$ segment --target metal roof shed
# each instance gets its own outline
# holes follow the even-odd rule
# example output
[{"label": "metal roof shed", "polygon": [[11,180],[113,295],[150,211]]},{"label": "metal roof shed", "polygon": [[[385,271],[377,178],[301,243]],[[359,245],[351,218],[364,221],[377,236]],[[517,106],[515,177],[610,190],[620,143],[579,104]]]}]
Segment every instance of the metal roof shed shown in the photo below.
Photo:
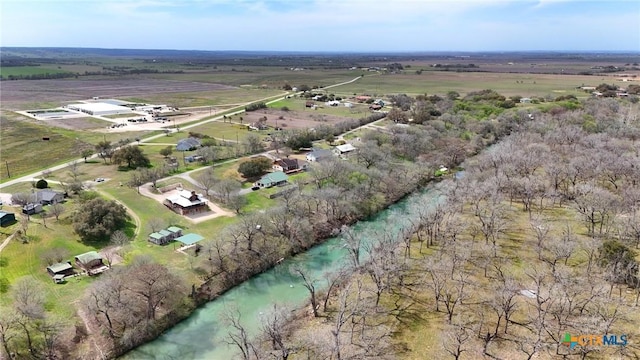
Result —
[{"label": "metal roof shed", "polygon": [[204,239],[203,237],[197,234],[187,234],[177,238],[175,240],[180,242],[185,245],[191,245],[196,243]]}]

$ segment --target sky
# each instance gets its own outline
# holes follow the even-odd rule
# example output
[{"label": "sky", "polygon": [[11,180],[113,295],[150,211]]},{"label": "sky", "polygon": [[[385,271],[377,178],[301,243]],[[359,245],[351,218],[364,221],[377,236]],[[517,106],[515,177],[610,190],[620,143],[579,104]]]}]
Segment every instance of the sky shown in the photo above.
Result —
[{"label": "sky", "polygon": [[505,51],[549,50],[556,51],[640,51],[640,0],[593,0],[589,1],[563,0],[255,0],[1,0],[0,5],[0,46],[47,47],[76,47],[142,49],[275,51],[346,52]]}]

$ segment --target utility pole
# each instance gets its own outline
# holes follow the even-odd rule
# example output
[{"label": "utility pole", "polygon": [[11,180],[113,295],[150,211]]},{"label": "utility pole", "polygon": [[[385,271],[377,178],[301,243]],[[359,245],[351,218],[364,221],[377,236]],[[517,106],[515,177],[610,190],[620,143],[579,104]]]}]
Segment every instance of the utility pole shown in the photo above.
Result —
[{"label": "utility pole", "polygon": [[5,160],[6,167],[8,178],[11,178],[9,168],[8,162],[9,161]]}]

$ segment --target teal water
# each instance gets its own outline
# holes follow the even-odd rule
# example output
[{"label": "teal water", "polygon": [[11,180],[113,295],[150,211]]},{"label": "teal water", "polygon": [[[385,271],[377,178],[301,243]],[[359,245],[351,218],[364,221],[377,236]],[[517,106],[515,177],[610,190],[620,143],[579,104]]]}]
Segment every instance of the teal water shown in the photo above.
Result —
[{"label": "teal water", "polygon": [[[326,274],[337,271],[349,261],[340,236],[330,239],[306,252],[286,260],[273,268],[242,283],[211,302],[198,309],[187,319],[170,329],[158,338],[131,351],[120,358],[125,360],[140,359],[190,359],[225,360],[234,358],[238,350],[227,343],[225,339],[228,333],[223,314],[230,309],[237,309],[241,315],[241,322],[250,334],[256,334],[259,328],[261,314],[269,312],[275,304],[298,308],[306,304],[309,296],[300,279],[289,274],[289,269],[293,264],[306,269],[311,278],[317,280],[316,289],[326,288]],[[398,231],[405,226],[416,216],[415,208],[432,206],[440,199],[441,189],[447,182],[443,182],[427,191],[417,192],[384,210],[371,219],[354,224],[351,228],[356,234],[363,237],[363,244],[375,241],[377,234],[383,231]],[[366,254],[362,254],[361,258],[366,258]]]}]

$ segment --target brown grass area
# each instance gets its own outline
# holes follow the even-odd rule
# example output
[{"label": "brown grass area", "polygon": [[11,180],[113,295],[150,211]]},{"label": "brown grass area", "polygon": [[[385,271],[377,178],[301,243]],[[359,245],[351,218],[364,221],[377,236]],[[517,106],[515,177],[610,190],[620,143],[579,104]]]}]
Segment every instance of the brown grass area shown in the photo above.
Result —
[{"label": "brown grass area", "polygon": [[273,109],[263,109],[243,114],[243,122],[246,124],[250,124],[256,122],[261,118],[266,116],[267,118],[266,124],[272,127],[282,127],[288,129],[297,129],[312,128],[321,125],[330,125],[347,120],[345,117],[319,113],[312,110],[304,111],[285,111]]},{"label": "brown grass area", "polygon": [[59,107],[61,102],[70,102],[97,96],[104,98],[144,98],[150,94],[201,92],[207,91],[212,92],[235,89],[231,86],[212,83],[204,83],[188,81],[168,81],[158,79],[120,77],[116,78],[77,79],[64,79],[32,81],[28,80],[8,81],[2,83],[2,97],[3,107],[10,109],[27,109],[23,105],[46,102],[57,102]]}]

